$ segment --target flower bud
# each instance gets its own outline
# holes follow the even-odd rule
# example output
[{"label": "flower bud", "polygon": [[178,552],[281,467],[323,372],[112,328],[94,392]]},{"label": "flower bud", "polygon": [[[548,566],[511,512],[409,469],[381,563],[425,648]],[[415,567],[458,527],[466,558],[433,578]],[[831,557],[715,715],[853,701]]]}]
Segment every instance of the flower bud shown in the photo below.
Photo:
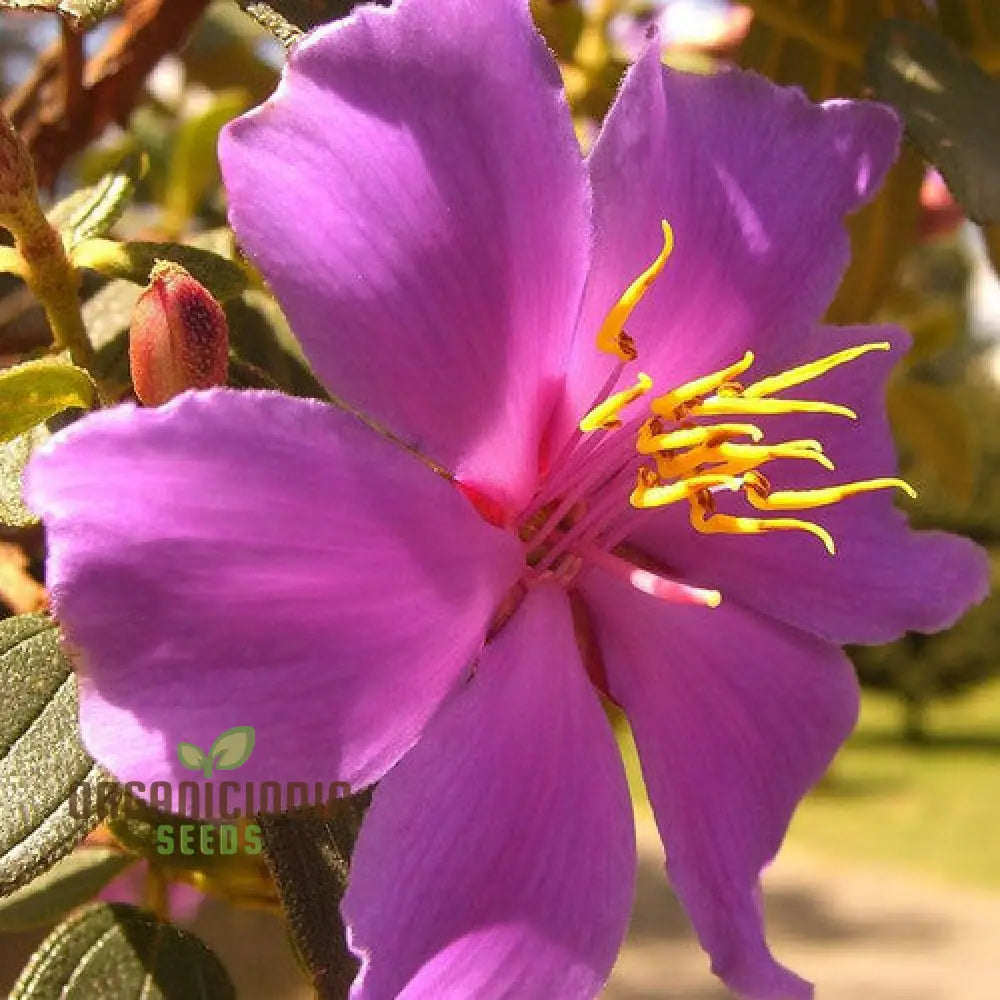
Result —
[{"label": "flower bud", "polygon": [[7,226],[8,221],[17,219],[23,214],[25,203],[34,203],[37,191],[33,167],[28,150],[17,131],[7,116],[0,112],[0,222]]},{"label": "flower bud", "polygon": [[159,261],[153,268],[148,287],[139,298],[132,316],[130,332],[130,365],[135,394],[142,403],[151,406],[160,405],[187,389],[205,389],[226,383],[228,368],[228,327],[224,311],[208,290],[177,263]]}]

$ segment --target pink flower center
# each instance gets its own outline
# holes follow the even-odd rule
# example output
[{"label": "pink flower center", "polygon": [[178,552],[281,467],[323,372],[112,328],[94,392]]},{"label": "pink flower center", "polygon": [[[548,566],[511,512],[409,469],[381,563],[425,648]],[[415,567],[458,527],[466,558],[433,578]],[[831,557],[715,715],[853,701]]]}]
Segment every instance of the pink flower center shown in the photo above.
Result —
[{"label": "pink flower center", "polygon": [[834,469],[819,441],[804,438],[767,443],[762,429],[745,418],[791,414],[824,413],[856,420],[856,414],[845,406],[823,401],[776,398],[777,393],[809,381],[873,351],[889,350],[886,342],[862,344],[746,385],[738,381],[754,364],[752,352],[727,367],[652,397],[653,379],[639,371],[632,385],[618,387],[625,369],[637,361],[639,351],[623,326],[668,261],[674,243],[671,228],[663,221],[664,246],[655,261],[636,278],[607,315],[597,335],[597,348],[619,360],[598,397],[555,459],[531,503],[513,525],[524,546],[526,570],[521,584],[526,587],[547,579],[568,585],[586,564],[622,578],[640,590],[663,600],[714,607],[722,601],[719,591],[690,587],[638,564],[619,547],[636,525],[636,513],[687,502],[691,526],[698,532],[758,535],[776,531],[804,531],[818,538],[832,556],[836,551],[834,538],[819,524],[793,516],[738,516],[717,511],[715,496],[721,492],[740,493],[754,510],[772,513],[785,513],[826,506],[864,492],[897,487],[914,496],[911,486],[897,478],[880,478],[808,490],[775,490],[759,468],[774,459],[798,459]]}]

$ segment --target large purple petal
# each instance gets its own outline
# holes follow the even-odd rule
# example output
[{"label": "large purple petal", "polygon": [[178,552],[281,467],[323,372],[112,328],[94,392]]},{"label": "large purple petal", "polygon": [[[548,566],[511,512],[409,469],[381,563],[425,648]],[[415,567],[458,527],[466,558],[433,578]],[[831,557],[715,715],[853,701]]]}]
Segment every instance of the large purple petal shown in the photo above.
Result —
[{"label": "large purple petal", "polygon": [[726,601],[717,610],[661,604],[619,582],[592,572],[582,586],[606,667],[610,693],[624,708],[633,728],[648,791],[665,848],[670,879],[712,961],[713,970],[736,991],[750,1000],[796,1000],[813,996],[810,986],[774,960],[765,944],[758,896],[760,871],[777,853],[794,808],[808,788],[818,780],[857,719],[858,693],[852,667],[838,648]]},{"label": "large purple petal", "polygon": [[85,744],[121,780],[190,780],[198,775],[179,766],[176,748],[182,740],[207,751],[223,729],[254,726],[257,750],[236,775],[242,782],[342,780],[359,787],[376,779],[414,744],[426,720],[477,655],[492,611],[518,571],[519,547],[512,537],[483,523],[454,486],[344,413],[324,405],[273,394],[216,391],[184,395],[156,411],[119,407],[86,418],[58,436],[28,468],[27,501],[45,520],[50,548],[48,572],[56,614],[81,658],[81,713]]},{"label": "large purple petal", "polygon": [[608,975],[625,932],[631,905],[636,862],[632,813],[621,761],[608,725],[579,659],[567,599],[558,589],[533,590],[512,620],[484,650],[475,676],[429,724],[419,744],[380,783],[358,841],[343,910],[350,927],[352,946],[365,961],[351,995],[354,1000],[540,998],[548,1000],[592,1000]]},{"label": "large purple petal", "polygon": [[565,361],[587,267],[590,193],[554,61],[532,26],[525,0],[402,0],[387,11],[368,5],[343,21],[317,30],[292,51],[278,93],[265,105],[231,125],[222,136],[220,155],[236,233],[275,291],[318,374],[332,392],[381,422],[462,478],[523,503],[536,475],[539,435]]},{"label": "large purple petal", "polygon": [[660,218],[671,222],[677,243],[665,269],[627,324],[638,345],[640,367],[651,375],[661,391],[735,361],[752,348],[764,364],[782,361],[829,304],[850,252],[842,218],[872,194],[895,155],[899,137],[898,121],[888,108],[870,102],[840,101],[815,106],[798,90],[778,87],[761,77],[734,69],[709,76],[684,74],[662,67],[654,44],[631,70],[589,159],[595,206],[596,246],[575,348],[569,417],[578,419],[607,375],[607,363],[593,349],[593,337],[605,313],[631,281],[655,257],[661,246]]},{"label": "large purple petal", "polygon": [[[725,600],[736,600],[836,642],[878,643],[895,639],[907,631],[933,632],[952,625],[969,606],[985,598],[989,587],[989,565],[984,551],[966,539],[938,531],[912,531],[891,490],[851,498],[831,507],[805,511],[802,516],[826,526],[837,542],[837,554],[831,558],[816,539],[803,533],[773,533],[761,536],[699,535],[690,528],[684,510],[658,512],[636,519],[640,526],[629,541],[687,581],[721,590]],[[885,408],[886,383],[891,369],[908,346],[903,332],[887,327],[821,328],[802,341],[798,361],[811,360],[846,347],[886,340],[894,343],[894,351],[866,356],[811,383],[797,395],[837,402],[853,408],[861,417],[857,422],[830,415],[781,416],[760,422],[770,440],[819,439],[837,468],[832,473],[811,462],[778,461],[764,469],[776,489],[808,489],[896,474],[897,462]],[[734,513],[739,501],[727,501]]]}]

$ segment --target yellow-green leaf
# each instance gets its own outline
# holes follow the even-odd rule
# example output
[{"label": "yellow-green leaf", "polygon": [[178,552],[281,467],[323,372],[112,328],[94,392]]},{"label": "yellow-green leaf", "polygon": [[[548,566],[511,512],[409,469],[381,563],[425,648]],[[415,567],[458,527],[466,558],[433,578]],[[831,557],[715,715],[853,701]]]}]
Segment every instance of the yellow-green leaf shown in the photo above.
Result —
[{"label": "yellow-green leaf", "polygon": [[219,173],[216,149],[219,132],[225,124],[249,106],[250,98],[244,89],[231,89],[214,95],[209,105],[182,123],[174,139],[167,176],[167,185],[164,198],[165,224],[168,232],[182,234],[206,192],[219,181]]},{"label": "yellow-green leaf", "polygon": [[50,360],[25,362],[0,372],[0,444],[9,441],[58,413],[71,407],[90,408],[96,399],[96,386],[87,372],[68,363]]},{"label": "yellow-green leaf", "polygon": [[218,299],[223,302],[240,294],[250,285],[248,275],[234,262],[218,254],[195,247],[172,243],[134,242],[120,243],[104,239],[94,239],[82,243],[71,252],[71,259],[75,266],[94,270],[108,277],[123,279],[141,285],[147,285],[152,267],[159,260],[167,260],[180,264]]}]

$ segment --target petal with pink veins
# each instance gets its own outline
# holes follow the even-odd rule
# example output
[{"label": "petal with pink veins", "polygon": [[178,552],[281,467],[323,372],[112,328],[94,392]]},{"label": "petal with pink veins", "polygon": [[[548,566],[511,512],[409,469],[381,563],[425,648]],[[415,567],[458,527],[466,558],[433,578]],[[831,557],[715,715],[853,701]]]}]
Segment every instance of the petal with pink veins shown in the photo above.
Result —
[{"label": "petal with pink veins", "polygon": [[365,962],[351,993],[353,1000],[440,1000],[443,996],[495,1000],[511,997],[592,1000],[608,976],[626,929],[632,899],[636,862],[632,811],[622,763],[606,717],[582,667],[566,596],[553,586],[532,590],[509,624],[486,647],[471,682],[447,702],[415,748],[379,784],[358,841],[342,910],[350,928],[351,945]]},{"label": "petal with pink veins", "polygon": [[255,752],[233,775],[242,782],[347,781],[357,789],[375,780],[412,746],[427,720],[479,653],[492,612],[524,563],[514,538],[482,522],[456,488],[404,451],[333,407],[271,393],[216,391],[185,394],[155,411],[122,406],[91,415],[55,437],[29,466],[26,499],[46,521],[49,546],[48,576],[55,612],[79,658],[82,731],[91,754],[123,781],[192,780],[199,774],[181,767],[175,748],[184,741],[208,753],[217,735],[233,726],[255,727]]}]

